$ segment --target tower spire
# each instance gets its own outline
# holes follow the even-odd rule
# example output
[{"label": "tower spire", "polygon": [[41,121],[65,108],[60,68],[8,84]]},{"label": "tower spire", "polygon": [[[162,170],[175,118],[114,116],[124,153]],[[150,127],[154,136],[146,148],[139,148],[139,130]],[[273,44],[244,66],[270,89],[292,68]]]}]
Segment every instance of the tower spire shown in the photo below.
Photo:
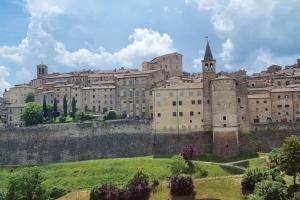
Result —
[{"label": "tower spire", "polygon": [[213,57],[209,43],[208,38],[207,41],[205,52],[204,59],[205,61],[209,61],[214,60]]}]

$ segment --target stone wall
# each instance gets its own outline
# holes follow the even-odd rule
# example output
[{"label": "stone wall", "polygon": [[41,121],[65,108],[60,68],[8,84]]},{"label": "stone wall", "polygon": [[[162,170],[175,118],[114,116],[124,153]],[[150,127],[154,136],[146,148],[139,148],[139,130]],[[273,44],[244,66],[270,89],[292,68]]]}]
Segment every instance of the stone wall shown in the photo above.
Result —
[{"label": "stone wall", "polygon": [[269,124],[253,124],[251,127],[251,134],[240,134],[239,140],[240,144],[240,151],[257,151],[268,152],[274,148],[277,148],[281,146],[283,142],[286,137],[292,135],[296,135],[300,136],[300,123],[271,123]]},{"label": "stone wall", "polygon": [[143,156],[157,154],[163,155],[175,154],[179,153],[182,147],[186,144],[193,144],[201,153],[211,152],[211,143],[210,134],[206,133],[174,134],[158,134],[152,133],[151,124],[147,121],[130,121],[123,120],[101,123],[87,123],[51,125],[46,125],[29,128],[19,128],[6,130],[0,128],[0,165],[36,164],[69,161],[74,161],[90,159],[105,158]]},{"label": "stone wall", "polygon": [[[178,154],[183,146],[187,144],[193,144],[197,149],[199,154],[213,152],[213,140],[211,132],[200,132],[175,134],[165,133],[152,133],[150,122],[146,121],[130,121],[123,120],[100,123],[93,122],[73,124],[46,125],[29,128],[0,129],[0,165],[40,164],[56,162],[85,160],[90,159],[139,156],[154,155],[163,155]],[[262,124],[252,126],[252,134],[239,134],[239,147],[240,151],[244,151],[248,150],[255,151],[269,151],[275,147],[280,147],[285,137],[292,134],[300,135],[300,124]]]}]

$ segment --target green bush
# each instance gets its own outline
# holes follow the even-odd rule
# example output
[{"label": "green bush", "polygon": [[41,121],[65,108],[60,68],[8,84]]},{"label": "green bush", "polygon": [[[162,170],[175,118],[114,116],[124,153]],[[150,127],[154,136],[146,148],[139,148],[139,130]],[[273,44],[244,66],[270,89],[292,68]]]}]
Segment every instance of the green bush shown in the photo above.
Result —
[{"label": "green bush", "polygon": [[66,117],[63,115],[58,118],[59,123],[66,123]]},{"label": "green bush", "polygon": [[268,180],[272,179],[268,169],[263,168],[263,169],[256,168],[254,169],[248,169],[243,176],[241,181],[242,189],[243,194],[248,194],[253,193],[255,188],[255,184],[264,180]]},{"label": "green bush", "polygon": [[21,114],[21,119],[25,121],[25,125],[27,126],[31,126],[43,123],[43,110],[42,105],[39,104],[34,102],[29,102],[31,103],[27,103]]},{"label": "green bush", "polygon": [[267,200],[287,200],[287,187],[283,184],[275,181],[269,180],[265,180],[261,182],[260,182],[255,185],[255,195],[259,197],[262,197],[262,199]]},{"label": "green bush", "polygon": [[198,165],[195,165],[194,170],[195,170],[194,174],[195,172],[195,178],[201,178],[209,176],[208,175],[208,171],[203,169]]},{"label": "green bush", "polygon": [[174,175],[178,175],[186,173],[190,172],[189,171],[189,166],[185,160],[182,156],[176,155],[178,156],[173,156],[170,165],[171,174]]},{"label": "green bush", "polygon": [[8,186],[8,191],[6,196],[6,200],[44,200],[48,199],[46,192],[47,191],[43,188],[42,183],[44,181],[43,177],[42,177],[39,169],[35,168],[30,168],[28,169],[18,173],[10,178]]},{"label": "green bush", "polygon": [[118,118],[116,111],[112,110],[111,110],[107,112],[106,112],[103,118],[105,120],[114,120]]},{"label": "green bush", "polygon": [[280,148],[275,148],[270,152],[269,157],[270,167],[273,168],[279,167],[279,163],[280,165],[279,160],[281,151]]},{"label": "green bush", "polygon": [[50,192],[50,197],[53,199],[58,199],[58,198],[63,196],[67,194],[69,191],[67,189],[60,187],[54,187]]},{"label": "green bush", "polygon": [[75,115],[75,120],[78,121],[85,121],[93,119],[93,116],[85,113],[86,112],[78,111],[77,111]]}]

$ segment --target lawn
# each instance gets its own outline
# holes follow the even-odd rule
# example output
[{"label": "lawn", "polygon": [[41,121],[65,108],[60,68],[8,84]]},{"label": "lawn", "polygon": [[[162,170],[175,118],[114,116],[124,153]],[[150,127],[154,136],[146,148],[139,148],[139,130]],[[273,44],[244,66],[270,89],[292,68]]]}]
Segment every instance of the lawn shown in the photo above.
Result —
[{"label": "lawn", "polygon": [[[42,174],[45,178],[44,185],[49,189],[56,186],[64,187],[70,190],[74,191],[82,189],[89,189],[96,185],[99,185],[108,182],[113,183],[119,187],[124,187],[128,181],[134,174],[138,170],[142,170],[148,174],[149,174],[151,180],[157,179],[160,180],[164,180],[171,175],[169,167],[171,160],[170,158],[154,158],[151,156],[147,157],[127,158],[104,159],[76,162],[52,164],[40,166],[37,167],[42,171]],[[242,172],[233,168],[221,167],[215,164],[206,163],[199,161],[195,161],[195,164],[200,166],[208,171],[208,177],[226,176],[240,173]],[[27,167],[2,167],[0,170],[0,190],[6,190],[8,182],[10,176]]]},{"label": "lawn", "polygon": [[[217,178],[210,178],[198,179],[194,180],[195,189],[196,193],[195,199],[201,199],[205,198],[207,199],[212,198],[226,200],[238,200],[242,199],[241,188],[240,184],[241,178],[239,177],[221,177]],[[168,183],[167,181],[163,181],[152,194],[150,200],[165,200],[172,199],[169,193]],[[85,190],[80,190],[82,191],[72,192],[58,200],[89,200],[89,191]],[[188,200],[184,197],[179,198],[173,198],[173,200]]]}]

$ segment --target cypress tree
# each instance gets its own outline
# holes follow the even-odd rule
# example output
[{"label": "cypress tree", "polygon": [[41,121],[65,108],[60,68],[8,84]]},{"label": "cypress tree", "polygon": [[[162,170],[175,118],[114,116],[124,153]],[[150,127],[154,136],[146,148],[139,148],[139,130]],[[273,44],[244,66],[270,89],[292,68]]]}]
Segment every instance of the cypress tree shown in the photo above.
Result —
[{"label": "cypress tree", "polygon": [[48,117],[48,112],[46,100],[46,98],[44,95],[43,100],[43,117],[46,118]]},{"label": "cypress tree", "polygon": [[66,96],[64,96],[63,101],[63,113],[66,118],[67,116],[67,101]]},{"label": "cypress tree", "polygon": [[72,117],[75,118],[75,114],[77,109],[76,108],[76,101],[74,96],[72,99]]},{"label": "cypress tree", "polygon": [[54,118],[56,118],[58,113],[57,106],[57,100],[55,96],[54,100],[53,109],[53,114]]}]

